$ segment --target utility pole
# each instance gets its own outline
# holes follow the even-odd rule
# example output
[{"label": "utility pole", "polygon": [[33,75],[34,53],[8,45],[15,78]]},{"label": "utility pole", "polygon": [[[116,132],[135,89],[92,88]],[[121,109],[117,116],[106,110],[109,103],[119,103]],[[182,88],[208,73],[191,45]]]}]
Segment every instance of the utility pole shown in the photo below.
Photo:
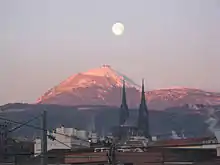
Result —
[{"label": "utility pole", "polygon": [[115,143],[113,143],[112,152],[112,165],[116,165],[116,157],[115,153],[116,147]]},{"label": "utility pole", "polygon": [[42,139],[41,144],[42,152],[41,161],[41,165],[47,165],[47,112],[45,111],[43,111],[42,118]]},{"label": "utility pole", "polygon": [[115,154],[116,148],[116,143],[115,139],[113,139],[112,144],[109,150],[109,154],[110,162],[108,162],[112,165],[116,165],[116,152]]},{"label": "utility pole", "polygon": [[1,143],[0,145],[2,145],[3,157],[4,155],[3,159],[5,160],[9,159],[8,152],[8,146],[9,148],[8,143],[8,130],[9,124],[8,122],[4,122],[4,123],[0,125],[1,129],[0,127],[0,132],[1,136],[0,134],[1,138],[0,136],[1,140],[0,139]]}]

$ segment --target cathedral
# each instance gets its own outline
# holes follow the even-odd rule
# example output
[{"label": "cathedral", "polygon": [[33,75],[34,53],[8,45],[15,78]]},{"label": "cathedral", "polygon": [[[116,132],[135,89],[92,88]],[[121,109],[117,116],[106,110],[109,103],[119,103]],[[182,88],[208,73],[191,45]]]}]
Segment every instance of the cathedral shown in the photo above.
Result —
[{"label": "cathedral", "polygon": [[142,84],[141,99],[137,117],[136,122],[133,122],[131,117],[129,113],[129,110],[126,99],[126,91],[125,82],[123,79],[122,96],[122,102],[120,107],[119,116],[119,126],[115,127],[113,131],[114,136],[116,136],[120,138],[125,138],[131,136],[143,136],[149,139],[151,138],[150,134],[149,125],[149,114],[146,102],[144,87],[144,80],[142,80]]}]

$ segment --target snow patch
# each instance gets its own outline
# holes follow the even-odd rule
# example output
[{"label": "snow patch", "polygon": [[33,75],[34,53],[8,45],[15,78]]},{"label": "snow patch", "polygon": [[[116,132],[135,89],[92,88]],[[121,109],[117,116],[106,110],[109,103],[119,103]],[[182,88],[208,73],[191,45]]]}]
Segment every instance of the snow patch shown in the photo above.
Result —
[{"label": "snow patch", "polygon": [[115,84],[112,84],[118,87],[122,87],[123,83],[123,80],[125,80],[125,83],[126,87],[133,87],[137,89],[138,90],[142,89],[140,87],[140,86],[135,83],[130,79],[128,77],[113,69],[108,65],[103,65],[102,67],[90,70],[87,72],[82,73],[82,74],[87,75],[93,76],[104,77],[110,78],[114,80]]}]

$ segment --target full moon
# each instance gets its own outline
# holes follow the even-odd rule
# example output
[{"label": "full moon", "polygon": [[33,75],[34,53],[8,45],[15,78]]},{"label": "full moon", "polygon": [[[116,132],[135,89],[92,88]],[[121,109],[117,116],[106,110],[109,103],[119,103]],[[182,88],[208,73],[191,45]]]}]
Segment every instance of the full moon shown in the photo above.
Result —
[{"label": "full moon", "polygon": [[112,32],[117,36],[122,35],[124,31],[124,25],[121,23],[115,23],[112,27]]}]

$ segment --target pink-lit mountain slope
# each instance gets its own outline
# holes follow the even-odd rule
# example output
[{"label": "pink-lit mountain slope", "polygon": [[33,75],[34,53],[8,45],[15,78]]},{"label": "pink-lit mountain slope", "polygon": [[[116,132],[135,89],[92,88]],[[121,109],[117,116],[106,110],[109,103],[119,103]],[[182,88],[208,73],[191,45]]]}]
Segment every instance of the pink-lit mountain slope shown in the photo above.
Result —
[{"label": "pink-lit mountain slope", "polygon": [[[104,65],[101,67],[96,69],[92,69],[86,72],[76,74],[70,77],[58,85],[52,88],[48,91],[42,96],[38,99],[37,103],[42,104],[48,104],[69,105],[73,106],[84,105],[101,105],[116,106],[120,106],[121,100],[121,94],[122,80],[125,79],[126,84],[126,88],[127,100],[129,107],[134,108],[138,108],[140,101],[140,86],[136,84],[130,79],[126,76],[113,69],[109,65]],[[146,93],[148,105],[150,109],[157,109],[159,110],[171,107],[180,106],[186,104],[193,104],[216,105],[220,104],[220,94],[202,91],[203,90],[184,88],[172,88],[168,89],[163,89],[150,91]]]}]

